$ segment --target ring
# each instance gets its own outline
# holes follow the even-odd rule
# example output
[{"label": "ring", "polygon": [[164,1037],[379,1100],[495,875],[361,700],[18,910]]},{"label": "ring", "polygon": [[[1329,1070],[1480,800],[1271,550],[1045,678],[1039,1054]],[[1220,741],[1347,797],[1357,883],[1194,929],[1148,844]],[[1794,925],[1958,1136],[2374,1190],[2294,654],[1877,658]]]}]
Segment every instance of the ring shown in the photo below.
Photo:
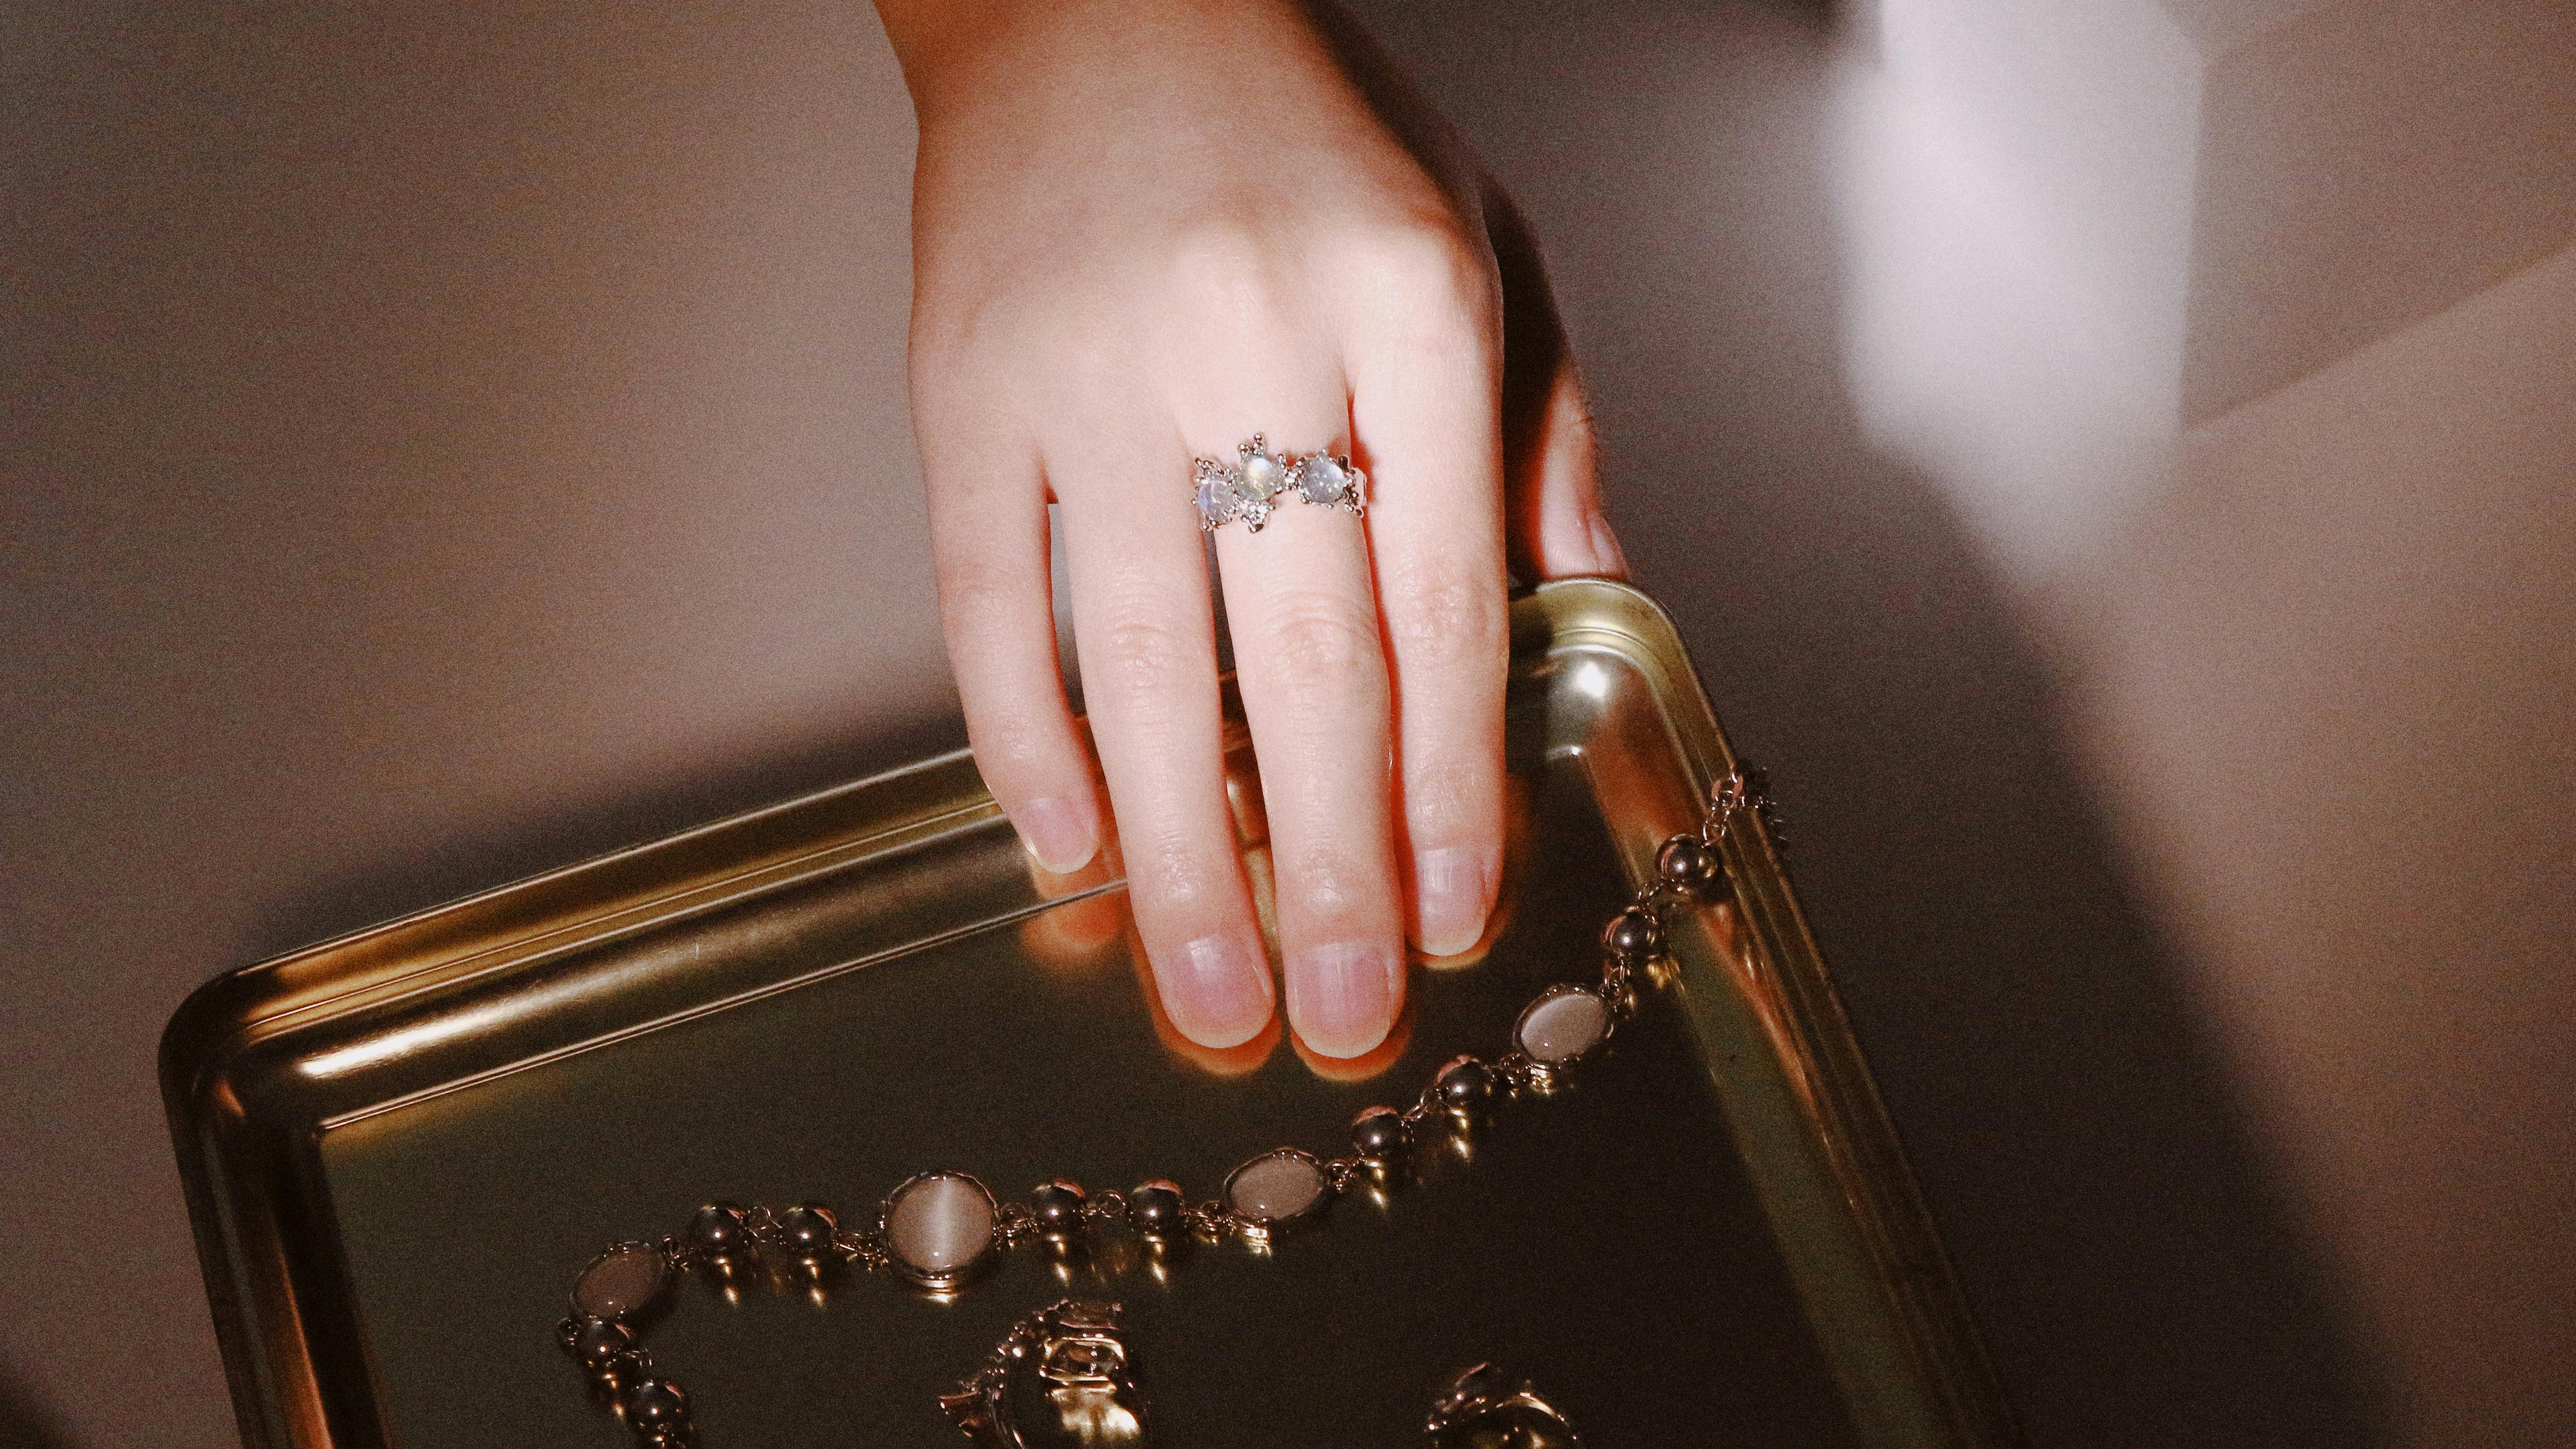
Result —
[{"label": "ring", "polygon": [[[958,1391],[938,1399],[953,1424],[982,1449],[1032,1449],[1020,1424],[1022,1412],[1042,1396],[1067,1437],[1081,1443],[1132,1444],[1144,1439],[1146,1408],[1116,1304],[1065,1299],[1022,1320],[995,1347],[983,1368],[962,1382]],[[1044,1387],[1027,1382],[1029,1368]]]},{"label": "ring", "polygon": [[1433,1449],[1481,1449],[1485,1446],[1508,1445],[1521,1449],[1581,1449],[1581,1441],[1565,1414],[1541,1395],[1534,1385],[1489,1362],[1475,1365],[1454,1375],[1436,1400],[1424,1427]]},{"label": "ring", "polygon": [[1263,434],[1257,433],[1237,447],[1237,461],[1230,463],[1204,456],[1196,457],[1193,464],[1195,499],[1204,530],[1210,531],[1240,518],[1250,532],[1258,532],[1270,518],[1281,496],[1292,494],[1308,504],[1342,507],[1355,515],[1364,515],[1366,475],[1345,456],[1319,451],[1284,459],[1270,447]]}]

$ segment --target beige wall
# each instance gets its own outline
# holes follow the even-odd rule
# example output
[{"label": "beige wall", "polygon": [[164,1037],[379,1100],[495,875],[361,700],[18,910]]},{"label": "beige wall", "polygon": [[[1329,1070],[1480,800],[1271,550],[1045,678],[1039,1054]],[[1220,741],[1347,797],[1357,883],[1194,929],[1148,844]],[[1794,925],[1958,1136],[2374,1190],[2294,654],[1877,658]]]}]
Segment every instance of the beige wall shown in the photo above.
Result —
[{"label": "beige wall", "polygon": [[[2576,87],[2567,80],[2576,49],[2576,6],[2529,0],[2312,0],[2292,15],[2258,15],[2262,23],[2239,33],[2206,16],[2198,47],[2206,62],[2186,361],[2186,417],[2197,422],[2268,394],[2393,329],[2416,323],[2576,240]],[[2204,10],[2267,9],[2203,0]]]},{"label": "beige wall", "polygon": [[[1366,9],[1514,184],[1548,240],[1608,438],[1612,502],[1643,580],[1673,606],[1739,740],[1771,765],[1789,809],[1802,886],[2006,1378],[2041,1445],[2541,1442],[2576,1431],[2567,1135],[2576,698],[2576,267],[2562,223],[2569,64],[2546,64],[2554,7],[2073,0],[1920,12],[2028,19],[1943,52],[1845,59],[1803,6],[1492,6],[1393,0]],[[0,1286],[0,1419],[78,1446],[221,1443],[230,1428],[150,1077],[157,1027],[187,988],[217,969],[953,738],[901,408],[909,116],[875,27],[848,6],[613,15],[487,7],[352,20],[186,4],[16,18],[0,125],[7,430],[0,564],[0,989],[0,1241],[27,1245]],[[1995,159],[1949,87],[1999,67],[2029,124],[2066,98],[2130,97],[2156,128],[2107,117]],[[1996,240],[2051,240],[2020,272],[2142,323],[2091,353],[2041,329],[2064,308],[1979,309]],[[1942,167],[1871,171],[1869,122],[1930,107]],[[2046,69],[2141,34],[2118,90]],[[2052,188],[2049,176],[2142,154],[2157,184]],[[2406,16],[2457,15],[2438,65],[2411,66]],[[2100,419],[2150,457],[2048,428]],[[2355,84],[2347,57],[2405,72],[2406,86]]]},{"label": "beige wall", "polygon": [[903,397],[911,116],[889,51],[865,7],[249,7],[68,5],[8,20],[9,102],[0,106],[0,286],[7,287],[0,532],[1,899],[0,1232],[15,1265],[0,1291],[0,1365],[76,1444],[164,1448],[224,1442],[231,1426],[152,1075],[158,1028],[190,987],[219,969],[692,821],[849,776],[954,735]]},{"label": "beige wall", "polygon": [[2061,734],[2094,782],[2147,911],[2174,940],[2182,1001],[2207,1033],[2380,1402],[2383,1433],[2408,1444],[2543,1443],[2575,1437],[2576,1201],[2576,762],[2576,9],[2542,0],[2133,0],[2001,5],[1885,0],[1844,100],[1844,232],[1852,241],[1846,360],[1859,410],[1882,449],[1921,461],[2014,581],[2009,597],[2067,684]]}]

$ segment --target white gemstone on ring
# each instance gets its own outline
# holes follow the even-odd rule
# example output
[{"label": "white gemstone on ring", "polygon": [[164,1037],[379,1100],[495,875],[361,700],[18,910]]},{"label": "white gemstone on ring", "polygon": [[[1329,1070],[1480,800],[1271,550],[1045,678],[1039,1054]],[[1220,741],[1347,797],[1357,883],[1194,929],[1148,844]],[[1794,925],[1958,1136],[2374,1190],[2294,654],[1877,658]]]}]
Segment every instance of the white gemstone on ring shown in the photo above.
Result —
[{"label": "white gemstone on ring", "polygon": [[1306,502],[1326,506],[1344,504],[1352,495],[1352,475],[1335,459],[1320,452],[1302,459],[1298,466],[1300,493]]},{"label": "white gemstone on ring", "polygon": [[1205,473],[1200,476],[1196,492],[1196,504],[1209,527],[1222,522],[1233,512],[1234,500],[1230,484],[1221,474]]},{"label": "white gemstone on ring", "polygon": [[1267,500],[1289,486],[1288,466],[1265,447],[1256,446],[1245,453],[1238,471],[1244,490],[1256,499]]}]

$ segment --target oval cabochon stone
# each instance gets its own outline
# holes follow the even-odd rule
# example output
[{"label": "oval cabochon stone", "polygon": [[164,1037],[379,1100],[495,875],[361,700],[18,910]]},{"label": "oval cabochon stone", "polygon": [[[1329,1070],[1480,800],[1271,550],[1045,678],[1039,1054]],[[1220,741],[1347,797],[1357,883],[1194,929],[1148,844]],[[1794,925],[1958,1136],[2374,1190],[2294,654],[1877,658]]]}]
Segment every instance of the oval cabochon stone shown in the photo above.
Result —
[{"label": "oval cabochon stone", "polygon": [[1230,1208],[1244,1217],[1268,1223],[1296,1218],[1313,1208],[1328,1188],[1322,1165],[1309,1155],[1293,1150],[1281,1150],[1247,1161],[1230,1176],[1225,1190]]},{"label": "oval cabochon stone", "polygon": [[650,1302],[662,1289],[667,1273],[660,1252],[650,1247],[631,1245],[610,1250],[586,1269],[578,1279],[572,1295],[576,1311],[591,1318],[619,1319]]},{"label": "oval cabochon stone", "polygon": [[1514,1033],[1520,1049],[1534,1061],[1554,1065],[1574,1060],[1598,1044],[1607,1034],[1611,1016],[1606,1000],[1591,992],[1578,989],[1547,993],[1526,1008]]}]

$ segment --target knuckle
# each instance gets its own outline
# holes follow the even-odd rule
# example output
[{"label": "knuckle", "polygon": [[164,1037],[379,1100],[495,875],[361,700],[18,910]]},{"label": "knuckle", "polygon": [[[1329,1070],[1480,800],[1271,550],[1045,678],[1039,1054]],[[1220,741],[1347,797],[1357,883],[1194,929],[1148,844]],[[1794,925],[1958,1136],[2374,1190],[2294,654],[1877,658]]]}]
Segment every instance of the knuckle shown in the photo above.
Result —
[{"label": "knuckle", "polygon": [[1168,828],[1147,828],[1142,841],[1132,843],[1122,834],[1121,848],[1131,891],[1153,908],[1169,912],[1185,912],[1216,895],[1218,887],[1217,866],[1208,853],[1181,832]]},{"label": "knuckle", "polygon": [[1042,729],[1030,709],[987,699],[971,702],[967,711],[969,744],[974,753],[979,771],[999,789],[1035,785],[1043,776],[1049,761]]},{"label": "knuckle", "polygon": [[1271,311],[1279,282],[1270,247],[1255,229],[1229,221],[1199,224],[1183,236],[1175,248],[1170,262],[1173,287],[1185,304],[1204,315],[1265,314]]},{"label": "knuckle", "polygon": [[1132,712],[1169,698],[1186,688],[1194,672],[1214,667],[1205,661],[1198,639],[1172,621],[1139,614],[1129,614],[1113,619],[1099,631],[1097,676],[1086,681],[1086,693],[1112,709]]},{"label": "knuckle", "polygon": [[1494,813],[1499,785],[1499,770],[1460,760],[1417,762],[1408,760],[1403,794],[1407,827],[1417,846],[1474,839],[1494,829]]},{"label": "knuckle", "polygon": [[977,643],[1018,627],[1029,592],[1025,583],[985,556],[956,550],[942,560],[938,573],[939,596],[953,651],[965,654],[975,653]]},{"label": "knuckle", "polygon": [[911,385],[917,397],[926,390],[935,396],[971,388],[985,359],[1010,351],[1009,335],[1016,316],[986,289],[925,291],[918,299],[908,323],[907,351]]},{"label": "knuckle", "polygon": [[1493,581],[1459,561],[1440,556],[1404,570],[1387,581],[1388,617],[1399,666],[1445,671],[1468,668],[1502,669],[1509,648],[1506,599]]},{"label": "knuckle", "polygon": [[1374,616],[1363,602],[1334,593],[1302,590],[1285,596],[1272,608],[1264,640],[1269,669],[1278,683],[1294,694],[1343,686],[1373,668],[1383,670],[1383,656]]},{"label": "knuckle", "polygon": [[1371,897],[1372,883],[1360,862],[1376,860],[1375,853],[1353,848],[1355,841],[1320,841],[1279,860],[1275,890],[1297,910],[1310,915],[1337,915],[1363,904]]},{"label": "knuckle", "polygon": [[1500,319],[1499,291],[1490,250],[1469,235],[1455,218],[1443,213],[1437,217],[1373,231],[1362,245],[1359,263],[1372,283],[1371,291],[1385,300],[1391,315],[1409,321],[1415,326],[1473,324],[1478,330]]},{"label": "knuckle", "polygon": [[1029,356],[1048,359],[1052,377],[1023,387],[1037,407],[1053,411],[1071,408],[1092,416],[1104,416],[1134,384],[1134,360],[1137,349],[1133,328],[1118,320],[1076,317],[1033,332]]}]

